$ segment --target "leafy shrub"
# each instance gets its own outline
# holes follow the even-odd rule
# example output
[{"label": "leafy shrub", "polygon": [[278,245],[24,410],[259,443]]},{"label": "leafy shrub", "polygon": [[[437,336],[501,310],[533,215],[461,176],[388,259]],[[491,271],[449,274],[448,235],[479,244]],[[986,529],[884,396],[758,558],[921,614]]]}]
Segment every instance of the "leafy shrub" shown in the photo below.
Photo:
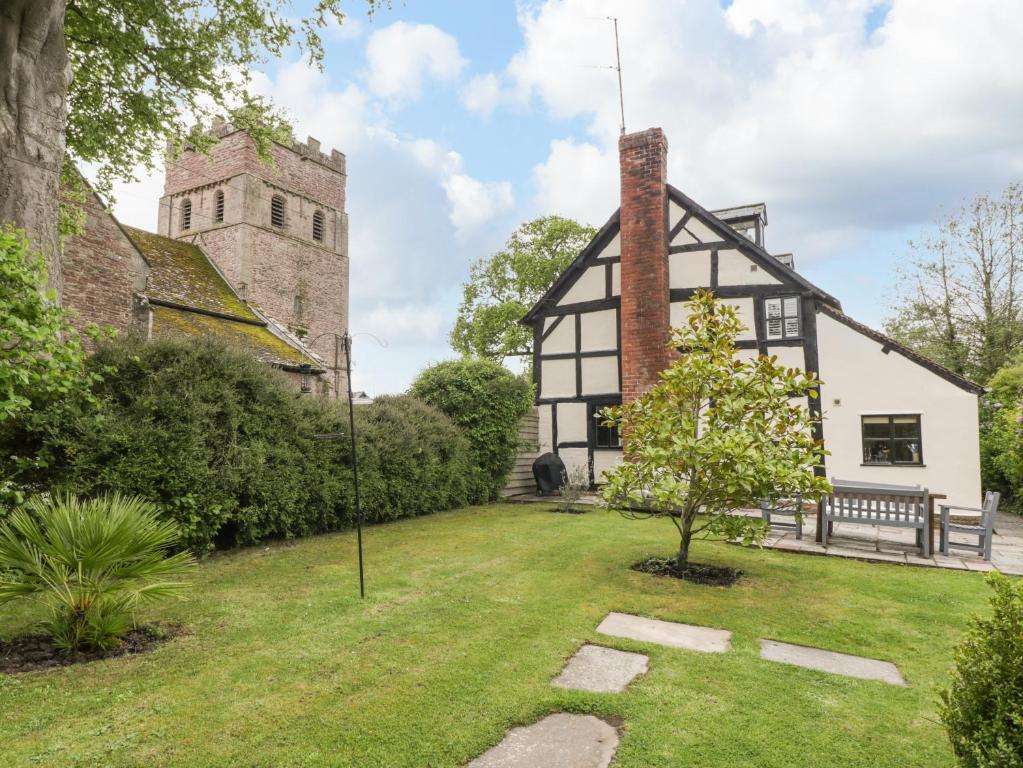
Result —
[{"label": "leafy shrub", "polygon": [[[381,522],[470,504],[474,467],[468,442],[452,421],[433,407],[413,396],[378,397],[373,404],[356,410],[362,507],[368,521]],[[346,443],[343,450],[343,462],[347,468],[351,460]]]},{"label": "leafy shrub", "polygon": [[49,499],[36,497],[12,513],[0,527],[0,604],[18,599],[36,600],[45,606],[50,617],[45,624],[57,647],[70,651],[113,648],[132,625],[136,606],[180,594],[186,583],[180,580],[194,563],[190,554],[167,552],[179,542],[175,524],[159,520],[154,506],[139,498],[113,495],[83,501],[70,494]]},{"label": "leafy shrub", "polygon": [[[81,338],[70,322],[72,312],[61,307],[54,291],[46,290],[47,274],[43,258],[32,251],[22,231],[4,225],[0,230],[0,423],[21,413],[36,403],[54,398],[73,390],[85,390],[90,382],[83,372],[84,355]],[[87,335],[96,339],[101,332],[91,326]]]},{"label": "leafy shrub", "polygon": [[955,666],[950,687],[940,693],[940,714],[959,764],[967,768],[1018,768],[1023,765],[1023,583],[992,572],[987,581],[994,591],[991,601],[993,612],[991,618],[976,618],[955,652]]},{"label": "leafy shrub", "polygon": [[445,413],[463,430],[471,446],[473,458],[478,470],[476,477],[479,500],[493,500],[504,486],[519,446],[518,437],[519,423],[532,404],[533,392],[531,384],[523,377],[514,375],[500,364],[489,360],[464,358],[459,360],[443,362],[424,370],[412,385],[411,393]]},{"label": "leafy shrub", "polygon": [[[274,370],[243,353],[206,341],[160,341],[142,345],[124,341],[107,344],[89,359],[89,366],[107,371],[93,391],[105,402],[100,412],[63,403],[16,425],[0,425],[0,470],[31,491],[62,488],[85,494],[113,491],[140,496],[155,503],[162,517],[177,522],[186,545],[200,554],[213,549],[341,529],[355,524],[349,441],[319,442],[312,435],[325,432],[349,432],[345,404],[296,394]],[[467,478],[473,470],[467,441],[445,415],[412,398],[387,398],[356,409],[363,505],[367,520],[385,520],[463,505],[470,500]]]}]

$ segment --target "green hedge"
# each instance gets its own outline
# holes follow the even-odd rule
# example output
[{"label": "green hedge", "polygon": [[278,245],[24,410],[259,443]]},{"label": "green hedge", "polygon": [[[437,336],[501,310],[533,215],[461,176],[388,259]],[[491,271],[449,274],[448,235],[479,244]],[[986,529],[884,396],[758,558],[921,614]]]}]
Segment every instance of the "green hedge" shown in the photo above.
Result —
[{"label": "green hedge", "polygon": [[970,627],[956,648],[950,686],[940,692],[939,713],[958,763],[962,768],[1020,768],[1023,764],[1023,605],[1023,583],[994,572],[986,578],[993,589],[990,617],[973,617]]},{"label": "green hedge", "polygon": [[495,499],[504,486],[519,447],[518,436],[520,421],[533,403],[533,386],[522,376],[516,376],[497,362],[483,359],[465,358],[459,360],[443,362],[424,370],[412,385],[410,392],[448,415],[465,433],[470,443],[474,460],[478,469],[477,480],[481,500]]},{"label": "green hedge", "polygon": [[[276,372],[246,355],[210,341],[161,341],[143,345],[121,342],[106,345],[89,359],[90,369],[106,372],[93,391],[105,401],[98,411],[78,403],[62,403],[0,428],[0,470],[27,491],[66,489],[85,496],[108,490],[143,496],[180,525],[186,542],[195,552],[346,528],[355,523],[349,441],[314,441],[314,433],[349,431],[345,405],[298,394]],[[413,397],[384,398],[356,410],[363,509],[368,522],[389,520],[461,506],[474,500],[472,458],[468,441],[447,416]]]}]

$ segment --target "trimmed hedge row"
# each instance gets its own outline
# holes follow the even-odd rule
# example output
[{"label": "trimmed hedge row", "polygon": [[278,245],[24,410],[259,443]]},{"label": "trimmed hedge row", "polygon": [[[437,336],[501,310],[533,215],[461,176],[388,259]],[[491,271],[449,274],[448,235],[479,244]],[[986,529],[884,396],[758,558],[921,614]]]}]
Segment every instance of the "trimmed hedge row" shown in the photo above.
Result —
[{"label": "trimmed hedge row", "polygon": [[[154,502],[164,515],[178,522],[187,545],[200,554],[213,549],[348,528],[355,522],[349,441],[314,441],[314,433],[348,431],[346,405],[295,394],[275,372],[244,353],[205,341],[161,341],[140,345],[123,340],[103,346],[87,363],[104,377],[92,390],[105,402],[98,410],[83,402],[64,402],[0,427],[0,471],[26,491],[67,489],[84,496],[108,490],[140,495]],[[470,442],[448,416],[412,396],[384,397],[356,411],[361,486],[364,513],[369,522],[391,520],[474,503],[481,497]]]},{"label": "trimmed hedge row", "polygon": [[515,375],[495,361],[473,358],[463,358],[437,364],[423,371],[412,385],[410,392],[449,416],[464,432],[469,441],[474,461],[478,469],[477,478],[480,496],[486,500],[496,499],[505,485],[519,447],[518,433],[521,420],[533,403],[533,386],[525,377]]}]

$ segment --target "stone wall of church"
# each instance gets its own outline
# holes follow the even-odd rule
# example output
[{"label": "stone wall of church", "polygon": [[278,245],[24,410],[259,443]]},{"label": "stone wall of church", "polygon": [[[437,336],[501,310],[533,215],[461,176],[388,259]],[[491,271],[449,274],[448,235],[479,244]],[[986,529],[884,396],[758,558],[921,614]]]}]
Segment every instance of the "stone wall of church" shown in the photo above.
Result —
[{"label": "stone wall of church", "polygon": [[97,196],[90,191],[84,204],[85,220],[82,232],[65,240],[62,256],[63,287],[62,304],[77,312],[72,322],[81,331],[89,322],[111,327],[121,334],[129,333],[134,326],[134,294],[145,290],[147,269],[146,263],[112,216],[105,209]]},{"label": "stone wall of church", "polygon": [[[160,208],[159,232],[172,238],[195,238],[241,296],[274,319],[305,338],[313,350],[332,366],[334,361],[334,335],[346,333],[348,310],[348,231],[345,204],[345,158],[340,152],[322,153],[315,139],[288,147],[273,145],[274,168],[264,166],[257,158],[253,142],[247,134],[221,129],[221,141],[212,148],[209,157],[190,151],[167,166],[164,196]],[[282,203],[283,221],[273,220],[272,211],[275,197]],[[191,215],[186,223],[184,212],[185,200]]]},{"label": "stone wall of church", "polygon": [[319,142],[311,138],[304,143],[296,143],[290,148],[276,144],[272,146],[273,167],[262,163],[257,156],[254,142],[246,133],[239,131],[223,132],[219,143],[213,147],[209,157],[188,149],[180,157],[167,163],[164,195],[172,195],[247,173],[340,211],[345,209],[345,188],[346,164],[344,155],[335,149],[329,154],[321,152]]}]

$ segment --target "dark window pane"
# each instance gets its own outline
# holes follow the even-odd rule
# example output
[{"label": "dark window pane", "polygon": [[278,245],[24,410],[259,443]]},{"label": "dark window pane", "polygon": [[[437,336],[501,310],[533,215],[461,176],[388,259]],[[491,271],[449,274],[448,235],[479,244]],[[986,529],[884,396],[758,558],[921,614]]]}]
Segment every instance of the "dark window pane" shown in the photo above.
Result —
[{"label": "dark window pane", "polygon": [[919,421],[917,417],[895,417],[893,420],[894,436],[904,438],[919,438]]},{"label": "dark window pane", "polygon": [[891,463],[891,454],[890,441],[886,440],[864,439],[864,463]]},{"label": "dark window pane", "polygon": [[866,438],[888,438],[890,435],[890,426],[887,418],[879,419],[876,417],[866,417],[863,421],[863,436]]}]

